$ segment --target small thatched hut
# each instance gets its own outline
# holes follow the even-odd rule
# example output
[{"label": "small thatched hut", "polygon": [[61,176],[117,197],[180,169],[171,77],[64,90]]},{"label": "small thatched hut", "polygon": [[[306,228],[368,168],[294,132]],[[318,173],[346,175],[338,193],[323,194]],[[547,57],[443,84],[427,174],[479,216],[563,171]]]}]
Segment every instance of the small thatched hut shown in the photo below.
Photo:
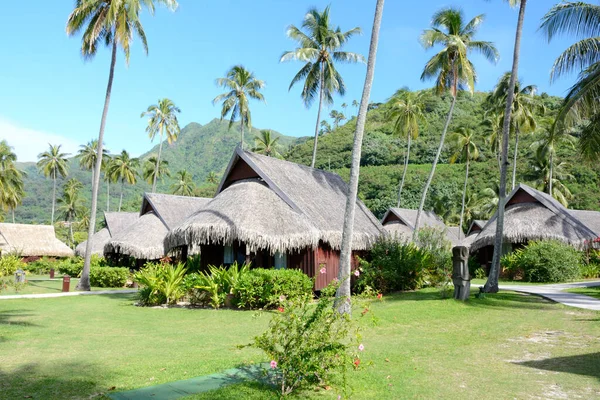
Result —
[{"label": "small thatched hut", "polygon": [[[586,240],[597,238],[600,234],[600,213],[592,211],[584,211],[568,210],[555,199],[547,194],[532,188],[524,184],[521,184],[509,194],[506,200],[503,243],[503,254],[534,240],[552,239],[561,241],[580,249]],[[497,212],[485,225],[483,229],[475,237],[470,247],[470,251],[479,253],[478,260],[483,265],[487,265],[492,259],[496,227]]]},{"label": "small thatched hut", "polygon": [[[113,237],[132,224],[139,218],[139,213],[135,212],[105,212],[104,215],[105,223],[106,227],[99,230],[92,237],[92,254],[103,256],[105,244]],[[84,256],[87,244],[86,240],[77,246],[75,250],[75,254],[82,257]]]},{"label": "small thatched hut", "polygon": [[54,226],[50,225],[37,225],[4,223],[0,223],[0,254],[13,254],[25,257],[40,257],[44,256],[53,257],[68,257],[73,256],[73,252],[67,245],[56,238]]},{"label": "small thatched hut", "polygon": [[165,256],[163,241],[167,233],[184,221],[187,217],[207,204],[210,199],[153,193],[146,193],[144,196],[139,217],[136,221],[123,229],[117,234],[112,236],[110,240],[104,245],[104,255],[113,260],[118,260],[124,257],[136,259],[139,266],[148,260],[156,260]]},{"label": "small thatched hut", "polygon": [[[165,243],[166,250],[200,244],[203,264],[226,265],[235,262],[251,262],[255,267],[300,269],[311,277],[316,277],[315,289],[320,290],[337,276],[345,207],[348,189],[346,183],[336,174],[277,159],[248,152],[237,148],[222,179],[214,199],[166,236]],[[381,234],[381,224],[361,202],[357,201],[353,242],[353,251],[368,250]],[[324,266],[326,273],[319,273]]]},{"label": "small thatched hut", "polygon": [[[401,208],[390,208],[386,213],[381,221],[385,231],[390,235],[402,240],[408,241],[412,240],[412,238],[418,210]],[[451,242],[453,246],[458,244],[459,240],[457,235],[458,227],[447,227],[441,218],[432,211],[422,211],[420,227],[429,227],[445,231],[447,239]]]}]

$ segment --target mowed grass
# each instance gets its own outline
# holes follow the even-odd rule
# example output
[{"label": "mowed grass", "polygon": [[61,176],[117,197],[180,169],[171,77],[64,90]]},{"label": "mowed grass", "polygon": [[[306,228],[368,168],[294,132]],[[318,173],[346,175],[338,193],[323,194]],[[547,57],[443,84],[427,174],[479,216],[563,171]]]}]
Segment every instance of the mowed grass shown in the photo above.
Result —
[{"label": "mowed grass", "polygon": [[[349,374],[354,399],[442,398],[446,399],[513,398],[600,398],[600,313],[564,307],[536,297],[512,293],[501,293],[463,303],[441,297],[437,290],[423,290],[384,297],[383,303],[375,302],[370,309],[378,318],[378,325],[363,331],[363,369]],[[272,314],[249,311],[142,308],[133,306],[134,295],[121,295],[0,301],[0,398],[12,399],[27,396],[40,399],[101,398],[103,393],[132,389],[209,374],[247,363],[269,361],[258,351],[250,348],[238,349],[237,345],[247,343],[265,329]],[[265,386],[251,382],[193,396],[187,399],[276,399],[277,394]],[[337,392],[323,390],[303,394],[310,398],[337,398]]]},{"label": "mowed grass", "polygon": [[581,288],[577,288],[565,290],[567,292],[568,292],[585,295],[593,297],[600,299],[600,286],[594,286],[596,287]]},{"label": "mowed grass", "polygon": [[[31,277],[27,276],[27,283],[17,291],[13,286],[9,286],[0,292],[0,296],[7,295],[41,294],[50,293],[58,293],[62,292],[62,279],[49,280],[47,277],[42,278],[38,277]],[[70,291],[74,291],[79,281],[79,278],[70,278]],[[102,290],[111,290],[128,289],[126,288],[106,288],[92,287],[93,291]]]}]

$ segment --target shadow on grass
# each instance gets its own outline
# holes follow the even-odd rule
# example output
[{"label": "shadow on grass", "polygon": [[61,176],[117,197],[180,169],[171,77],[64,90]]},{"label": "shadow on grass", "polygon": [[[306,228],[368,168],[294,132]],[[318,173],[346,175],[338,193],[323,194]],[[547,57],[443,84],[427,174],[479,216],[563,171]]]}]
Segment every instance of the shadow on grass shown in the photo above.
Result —
[{"label": "shadow on grass", "polygon": [[36,315],[36,314],[31,313],[31,310],[19,309],[9,310],[0,311],[0,325],[8,325],[29,327],[30,326],[39,326],[39,325],[26,321],[19,320],[20,318],[29,317]]},{"label": "shadow on grass", "polygon": [[572,356],[558,357],[540,360],[530,361],[516,362],[513,364],[522,365],[531,368],[548,371],[568,373],[593,377],[600,380],[600,352],[592,353]]}]

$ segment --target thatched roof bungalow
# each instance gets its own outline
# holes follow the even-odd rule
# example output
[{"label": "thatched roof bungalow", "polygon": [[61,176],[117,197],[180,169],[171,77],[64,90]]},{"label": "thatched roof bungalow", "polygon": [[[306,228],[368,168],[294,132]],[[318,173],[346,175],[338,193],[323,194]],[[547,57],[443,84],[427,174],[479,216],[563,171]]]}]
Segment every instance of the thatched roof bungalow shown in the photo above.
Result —
[{"label": "thatched roof bungalow", "polygon": [[24,224],[0,223],[0,254],[13,254],[25,257],[40,257],[44,256],[53,257],[69,257],[74,255],[73,251],[67,245],[56,238],[54,226],[50,225],[36,225]]},{"label": "thatched roof bungalow", "polygon": [[147,260],[156,260],[165,256],[163,241],[167,233],[172,229],[176,227],[190,215],[207,204],[210,199],[153,193],[146,193],[144,196],[139,217],[135,222],[130,224],[112,237],[104,246],[104,255],[112,259],[118,259],[125,257],[136,259],[140,264]]},{"label": "thatched roof bungalow", "polygon": [[[418,210],[401,208],[390,208],[385,214],[381,221],[385,231],[389,234],[401,240],[410,241],[412,238]],[[432,211],[423,211],[421,217],[421,227],[430,227],[444,231],[448,240],[455,246],[459,243],[458,233],[458,227],[447,227],[441,218]]]},{"label": "thatched roof bungalow", "polygon": [[[281,160],[256,154],[237,148],[234,153],[217,191],[216,197],[166,236],[165,243],[166,250],[193,245],[201,245],[201,259],[203,264],[225,265],[235,262],[251,262],[253,266],[268,268],[293,268],[302,270],[311,277],[316,276],[316,289],[321,289],[337,276],[345,207],[348,189],[346,183],[336,174]],[[381,224],[361,202],[357,201],[353,242],[353,251],[368,250],[381,234]],[[325,274],[317,273],[323,266],[326,270]]]},{"label": "thatched roof bungalow", "polygon": [[[139,217],[139,212],[105,212],[104,215],[105,223],[106,227],[99,230],[92,237],[92,254],[103,256],[105,244],[113,237],[129,226],[136,222]],[[87,244],[86,240],[77,246],[75,250],[75,254],[82,257],[84,256]]]},{"label": "thatched roof bungalow", "polygon": [[[503,245],[505,253],[516,247],[522,246],[533,240],[558,240],[578,248],[582,247],[585,241],[596,238],[600,235],[600,213],[593,211],[583,211],[569,210],[549,195],[523,184],[521,184],[508,195],[506,200]],[[491,260],[495,236],[497,211],[473,241],[470,247],[470,252],[479,252],[480,263],[486,264]]]}]

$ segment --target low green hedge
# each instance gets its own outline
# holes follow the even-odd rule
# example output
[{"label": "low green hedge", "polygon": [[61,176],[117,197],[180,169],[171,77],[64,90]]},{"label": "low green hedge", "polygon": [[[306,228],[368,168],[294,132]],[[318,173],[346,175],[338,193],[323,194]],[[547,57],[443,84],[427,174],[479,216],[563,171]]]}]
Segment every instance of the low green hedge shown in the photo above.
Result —
[{"label": "low green hedge", "polygon": [[25,267],[25,263],[23,263],[20,257],[13,255],[8,255],[0,257],[0,277],[13,277],[17,269],[22,269]]},{"label": "low green hedge", "polygon": [[90,271],[90,285],[95,287],[112,288],[124,287],[127,282],[129,274],[129,269],[122,267],[93,267]]},{"label": "low green hedge", "polygon": [[304,296],[312,296],[314,284],[312,280],[300,270],[253,269],[240,277],[235,287],[235,295],[238,307],[251,309],[268,308],[276,307],[280,302],[280,296],[285,296],[288,300],[297,299]]}]

